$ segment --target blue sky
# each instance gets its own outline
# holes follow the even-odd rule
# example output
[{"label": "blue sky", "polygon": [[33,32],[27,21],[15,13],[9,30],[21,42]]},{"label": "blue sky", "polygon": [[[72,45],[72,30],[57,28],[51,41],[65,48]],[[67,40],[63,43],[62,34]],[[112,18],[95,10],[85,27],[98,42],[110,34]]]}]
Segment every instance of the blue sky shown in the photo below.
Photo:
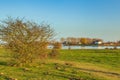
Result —
[{"label": "blue sky", "polygon": [[63,37],[84,37],[97,38],[101,38],[106,41],[113,41],[120,40],[120,0],[0,0],[0,20],[2,20],[6,18],[7,16],[18,17],[23,18],[24,17],[29,20],[36,21],[34,22],[40,23],[43,21],[48,24],[50,24],[53,29],[54,27],[55,32],[57,33],[56,37],[57,39]]}]

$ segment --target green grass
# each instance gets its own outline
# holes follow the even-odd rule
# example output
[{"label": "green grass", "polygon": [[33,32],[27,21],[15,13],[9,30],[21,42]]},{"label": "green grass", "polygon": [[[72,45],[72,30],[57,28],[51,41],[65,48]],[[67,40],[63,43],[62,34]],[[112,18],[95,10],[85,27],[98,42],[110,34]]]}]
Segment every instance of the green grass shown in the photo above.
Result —
[{"label": "green grass", "polygon": [[22,80],[120,80],[120,59],[120,50],[62,50],[61,49],[60,54],[57,58],[53,59],[48,59],[44,61],[39,61],[38,64],[34,64],[30,66],[20,67],[13,67],[8,65],[8,62],[9,64],[11,58],[10,54],[12,54],[8,51],[5,51],[7,50],[1,48],[0,51],[0,80],[12,80],[13,77],[13,79]]},{"label": "green grass", "polygon": [[78,62],[83,62],[92,63],[98,65],[110,67],[115,69],[119,68],[117,69],[120,69],[120,50],[62,50],[60,55],[59,58],[61,60],[73,61]]}]

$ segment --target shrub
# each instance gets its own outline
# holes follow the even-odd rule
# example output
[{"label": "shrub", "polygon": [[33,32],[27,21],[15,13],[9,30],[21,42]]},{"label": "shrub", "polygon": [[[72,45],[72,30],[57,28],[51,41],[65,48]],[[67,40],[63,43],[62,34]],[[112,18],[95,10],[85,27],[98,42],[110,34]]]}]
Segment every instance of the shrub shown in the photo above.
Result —
[{"label": "shrub", "polygon": [[56,42],[53,44],[53,48],[50,54],[51,57],[54,58],[58,56],[60,52],[61,47],[62,49],[62,44],[58,42]]},{"label": "shrub", "polygon": [[16,65],[22,65],[32,63],[37,59],[41,57],[39,56],[42,55],[46,53],[47,45],[49,41],[53,36],[53,31],[50,27],[49,25],[45,24],[41,24],[41,25],[34,22],[28,21],[24,21],[18,18],[15,19],[9,18],[5,20],[0,24],[0,37],[2,40],[2,41],[6,42],[6,46],[5,46],[6,48],[11,50],[12,51],[12,55],[13,59],[12,59]]}]

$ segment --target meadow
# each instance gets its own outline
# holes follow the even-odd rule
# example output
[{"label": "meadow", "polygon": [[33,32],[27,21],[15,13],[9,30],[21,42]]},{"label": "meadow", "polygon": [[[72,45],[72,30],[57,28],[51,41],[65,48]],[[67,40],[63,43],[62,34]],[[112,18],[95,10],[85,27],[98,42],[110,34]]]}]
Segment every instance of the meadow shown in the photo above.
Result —
[{"label": "meadow", "polygon": [[104,50],[90,49],[83,49],[77,50],[79,49],[73,50],[60,50],[60,51],[59,55],[55,58],[50,58],[43,60],[37,62],[39,63],[27,66],[21,67],[10,66],[8,65],[10,61],[11,57],[9,52],[2,48],[0,48],[0,80],[120,80],[120,50],[108,50],[102,49]]}]

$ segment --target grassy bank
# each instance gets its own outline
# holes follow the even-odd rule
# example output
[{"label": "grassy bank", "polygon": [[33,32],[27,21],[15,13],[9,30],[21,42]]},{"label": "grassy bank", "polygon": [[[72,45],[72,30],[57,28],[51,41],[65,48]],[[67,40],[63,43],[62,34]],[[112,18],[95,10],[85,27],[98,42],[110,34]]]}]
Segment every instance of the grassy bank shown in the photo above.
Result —
[{"label": "grassy bank", "polygon": [[101,50],[94,50],[88,49],[90,50],[62,50],[60,55],[59,58],[61,60],[65,60],[66,62],[66,60],[70,61],[81,62],[90,63],[103,66],[110,67],[115,69],[119,68],[117,69],[120,69],[120,63],[119,65],[120,61],[120,50],[103,50],[105,49]]},{"label": "grassy bank", "polygon": [[60,54],[57,58],[53,59],[46,59],[48,60],[38,62],[38,65],[34,64],[30,66],[20,67],[13,67],[8,65],[9,62],[11,58],[9,54],[8,55],[9,51],[7,51],[1,48],[0,51],[0,80],[37,80],[120,80],[120,63],[120,50],[62,50],[61,49]]}]

